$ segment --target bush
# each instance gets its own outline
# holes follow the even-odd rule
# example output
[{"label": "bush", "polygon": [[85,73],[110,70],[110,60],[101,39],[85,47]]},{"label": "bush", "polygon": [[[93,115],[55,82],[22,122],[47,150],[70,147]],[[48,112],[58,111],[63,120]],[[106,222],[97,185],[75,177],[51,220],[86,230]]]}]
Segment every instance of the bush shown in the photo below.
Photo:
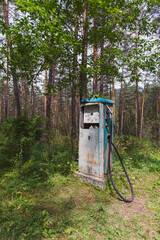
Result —
[{"label": "bush", "polygon": [[72,164],[76,157],[76,149],[72,147],[71,143],[71,139],[67,136],[63,136],[60,134],[56,132],[57,133],[53,133],[53,135],[51,138],[52,140],[46,146],[45,154],[46,154],[45,158],[48,159],[49,169],[50,172],[55,173],[62,173],[60,174],[65,175],[69,174],[72,169]]},{"label": "bush", "polygon": [[34,144],[41,138],[42,133],[42,129],[43,123],[41,117],[38,116],[34,118],[31,118],[25,115],[22,115],[16,118],[11,118],[7,120],[3,123],[1,127],[0,144],[0,166],[8,166],[16,162],[17,163],[21,166],[24,162],[28,161],[31,155]]},{"label": "bush", "polygon": [[116,138],[114,140],[122,158],[125,162],[126,164],[128,163],[131,168],[136,168],[141,169],[145,167],[150,171],[155,171],[160,172],[160,160],[159,162],[160,156],[160,152],[158,146],[153,143],[154,142],[143,140],[145,139],[141,140],[135,137],[131,136],[123,136]]}]

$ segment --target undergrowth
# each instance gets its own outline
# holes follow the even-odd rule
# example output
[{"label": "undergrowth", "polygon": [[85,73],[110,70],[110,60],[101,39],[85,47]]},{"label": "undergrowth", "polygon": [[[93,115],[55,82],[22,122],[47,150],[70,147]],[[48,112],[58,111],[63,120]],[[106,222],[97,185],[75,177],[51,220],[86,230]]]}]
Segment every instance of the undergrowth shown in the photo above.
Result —
[{"label": "undergrowth", "polygon": [[[5,139],[5,133],[14,137],[18,131],[6,126],[1,130],[0,143],[0,152],[4,154],[9,146],[16,146],[14,150],[8,153],[5,164],[0,164],[4,167],[0,173],[0,239],[4,240],[39,239],[118,239],[158,239],[160,232],[158,232],[159,210],[159,188],[160,184],[158,175],[160,171],[160,152],[158,148],[148,141],[141,141],[136,138],[128,136],[116,137],[115,143],[119,150],[134,187],[136,197],[146,198],[143,203],[148,210],[140,215],[138,211],[135,216],[131,211],[130,222],[126,221],[127,212],[122,214],[122,210],[118,207],[123,204],[118,199],[110,183],[108,181],[106,190],[103,192],[97,188],[81,182],[73,176],[73,171],[77,169],[76,154],[77,149],[73,147],[70,137],[61,135],[58,131],[52,131],[46,141],[46,133],[43,135],[43,120],[38,120],[40,124],[36,125],[38,133],[28,131],[33,128],[29,124],[36,124],[37,119],[28,119],[29,126],[25,122],[26,130],[25,134],[24,129],[19,140],[11,143],[11,139]],[[114,155],[114,166],[113,171],[114,179],[118,187],[123,194],[128,194],[124,174],[115,154]],[[149,215],[149,219],[141,227],[141,222],[145,217]],[[134,201],[132,205],[127,205],[128,213],[134,206]],[[16,122],[11,119],[11,124]],[[0,158],[1,163],[5,158]],[[151,231],[145,230],[151,227]],[[9,156],[13,156],[10,161]],[[30,140],[21,140],[26,138]],[[151,224],[154,220],[154,226]],[[143,191],[143,196],[140,195]],[[134,220],[138,218],[137,222]],[[29,153],[25,153],[29,150]]]}]

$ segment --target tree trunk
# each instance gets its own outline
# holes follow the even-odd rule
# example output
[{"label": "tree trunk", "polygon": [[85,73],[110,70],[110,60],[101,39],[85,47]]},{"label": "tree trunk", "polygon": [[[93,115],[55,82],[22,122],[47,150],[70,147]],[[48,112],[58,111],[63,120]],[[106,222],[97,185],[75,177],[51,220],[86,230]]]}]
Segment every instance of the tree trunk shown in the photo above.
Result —
[{"label": "tree trunk", "polygon": [[[8,89],[9,83],[9,60],[7,56],[7,72],[6,70],[7,74],[6,86],[5,91],[5,114],[6,118],[8,117],[9,113],[9,93]],[[4,16],[5,20],[6,28],[9,29],[9,4],[8,0],[6,3],[6,0],[3,0],[3,8]],[[7,39],[7,50],[9,54],[10,51],[10,37],[8,34]]]},{"label": "tree trunk", "polygon": [[135,132],[136,138],[138,136],[138,132],[137,119],[137,100],[135,100]]},{"label": "tree trunk", "polygon": [[38,113],[38,100],[35,90],[34,92],[34,115],[35,117]]},{"label": "tree trunk", "polygon": [[109,91],[110,95],[110,99],[112,99],[112,85],[110,83],[110,93]]},{"label": "tree trunk", "polygon": [[13,81],[14,90],[15,102],[15,115],[16,117],[20,115],[21,113],[21,109],[19,95],[18,84],[15,77],[15,73],[13,73],[14,70],[12,70]]},{"label": "tree trunk", "polygon": [[54,92],[55,78],[55,65],[53,65],[52,81],[52,89],[53,87],[52,92],[51,102],[52,116],[52,126],[54,126],[55,120],[55,97]]},{"label": "tree trunk", "polygon": [[97,28],[97,23],[95,17],[94,19],[94,29],[95,37],[93,51],[93,63],[94,67],[93,78],[93,94],[96,94],[98,92],[97,83],[97,79],[96,66],[98,53],[97,52],[97,36],[96,38],[97,32],[96,34]]},{"label": "tree trunk", "polygon": [[122,106],[121,119],[121,136],[123,133],[123,118],[124,114],[123,109],[123,98],[122,101]]},{"label": "tree trunk", "polygon": [[[137,136],[139,136],[140,132],[140,126],[141,118],[140,109],[139,96],[138,81],[138,65],[136,68],[136,94],[137,108]],[[138,59],[138,54],[137,52],[138,48],[137,39],[136,42],[136,62]],[[136,29],[136,40],[138,37],[138,33]]]},{"label": "tree trunk", "polygon": [[86,72],[87,64],[87,5],[85,1],[83,3],[83,10],[84,8],[83,15],[83,27],[82,44],[82,61],[80,75],[80,101],[83,97],[84,99],[87,95],[87,76]]},{"label": "tree trunk", "polygon": [[58,122],[59,109],[59,92],[60,90],[58,88],[57,95],[57,99],[56,112],[56,119]]},{"label": "tree trunk", "polygon": [[[17,116],[21,114],[20,100],[19,97],[18,85],[16,79],[16,71],[13,66],[11,70],[12,73],[13,81],[14,90],[15,102],[15,116]],[[9,69],[8,58],[7,61],[7,78],[5,94],[5,114],[7,118],[9,111],[8,103],[9,101],[8,91],[8,87],[9,75],[8,76]],[[6,28],[9,29],[9,16],[8,18],[9,10],[9,2],[5,0],[3,0],[3,6],[4,16],[5,20]],[[9,34],[7,37],[7,49],[10,54],[10,58],[14,53],[12,51],[12,45]]]},{"label": "tree trunk", "polygon": [[45,94],[44,107],[44,115],[46,118],[47,114],[46,115],[47,107],[47,95],[48,91],[47,86],[47,68],[45,71],[45,92],[46,96]]},{"label": "tree trunk", "polygon": [[157,107],[156,111],[157,121],[157,144],[159,144],[160,132],[160,87],[158,87],[157,90]]},{"label": "tree trunk", "polygon": [[24,79],[24,109],[26,112],[27,104],[27,89],[26,76]]},{"label": "tree trunk", "polygon": [[69,126],[68,121],[69,121],[68,117],[69,113],[68,114],[69,108],[68,107],[69,103],[68,98],[67,90],[66,88],[65,95],[65,125],[67,135],[68,133],[68,128]]},{"label": "tree trunk", "polygon": [[103,95],[104,95],[103,87],[103,83],[104,81],[102,67],[103,69],[103,62],[102,64],[103,60],[104,48],[104,39],[102,39],[101,46],[101,69],[100,84],[100,94]]},{"label": "tree trunk", "polygon": [[9,87],[9,73],[8,75],[9,71],[9,67],[8,60],[7,61],[7,78],[5,92],[5,113],[6,119],[9,115],[9,89],[8,91]]},{"label": "tree trunk", "polygon": [[122,87],[123,89],[122,80],[121,83],[121,87],[120,91],[119,104],[119,136],[121,133],[121,128],[122,122],[121,124],[122,118]]},{"label": "tree trunk", "polygon": [[[77,68],[77,53],[76,49],[74,53],[73,64],[73,73],[72,90],[72,138],[74,139],[76,138],[77,128],[77,103],[76,99],[77,95],[77,73],[78,75]],[[75,26],[75,41],[78,41],[78,18],[76,15]]]},{"label": "tree trunk", "polygon": [[35,110],[34,112],[35,109],[35,104],[34,97],[35,99],[34,92],[34,86],[32,82],[31,87],[31,115],[33,118],[34,114]]},{"label": "tree trunk", "polygon": [[[113,108],[113,125],[115,129],[115,96],[114,83],[114,72],[113,70],[112,77],[112,100],[114,101]],[[114,62],[112,62],[113,67],[114,66]]]},{"label": "tree trunk", "polygon": [[22,111],[24,108],[24,99],[23,86],[23,77],[21,80],[21,99]]},{"label": "tree trunk", "polygon": [[0,96],[0,124],[2,121],[2,96]]},{"label": "tree trunk", "polygon": [[48,128],[50,124],[51,107],[51,97],[52,89],[51,91],[52,85],[52,83],[53,79],[52,81],[53,73],[53,64],[52,66],[49,70],[49,79],[47,87],[48,86],[47,92],[48,90],[47,101],[46,112],[46,116],[48,119],[48,124],[49,122]]},{"label": "tree trunk", "polygon": [[[137,136],[139,136],[140,132],[140,121],[141,117],[140,110],[139,95],[138,81],[136,81],[136,95],[137,109]],[[138,78],[138,74],[137,76],[138,68],[136,71],[136,75]]]},{"label": "tree trunk", "polygon": [[140,139],[142,139],[143,129],[143,118],[144,108],[145,94],[145,81],[144,83],[144,87],[143,96],[142,105],[141,118],[140,132]]}]

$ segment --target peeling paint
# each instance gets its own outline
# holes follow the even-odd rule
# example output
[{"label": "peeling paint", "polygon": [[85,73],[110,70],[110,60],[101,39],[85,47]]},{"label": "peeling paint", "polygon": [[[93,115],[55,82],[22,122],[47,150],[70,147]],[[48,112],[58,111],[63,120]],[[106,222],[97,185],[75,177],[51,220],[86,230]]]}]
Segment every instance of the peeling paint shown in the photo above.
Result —
[{"label": "peeling paint", "polygon": [[[82,104],[81,107],[80,118],[80,122],[79,127],[80,125],[79,144],[79,172],[101,178],[104,178],[107,170],[108,150],[108,142],[107,137],[109,133],[110,135],[110,120],[106,118],[106,103],[102,103],[98,102],[100,103],[90,103]],[[85,121],[87,122],[84,122],[84,109],[86,105],[87,107],[87,116],[85,116]],[[93,114],[93,109],[98,109],[100,113],[96,114]],[[89,112],[89,106],[91,106],[91,112]],[[99,107],[97,108],[98,107],[93,107],[95,105]],[[98,115],[99,117],[98,121],[97,118]],[[91,120],[93,122],[90,122],[90,118]],[[97,116],[94,118],[93,117],[93,116]]]}]

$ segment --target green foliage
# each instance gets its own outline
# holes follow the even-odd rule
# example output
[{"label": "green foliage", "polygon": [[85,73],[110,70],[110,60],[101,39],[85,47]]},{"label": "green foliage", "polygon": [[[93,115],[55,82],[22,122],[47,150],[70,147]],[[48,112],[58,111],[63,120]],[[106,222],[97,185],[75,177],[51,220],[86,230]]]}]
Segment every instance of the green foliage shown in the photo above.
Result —
[{"label": "green foliage", "polygon": [[46,156],[45,156],[47,160],[48,159],[50,166],[50,171],[53,173],[60,173],[65,175],[69,174],[72,169],[73,164],[73,160],[74,162],[76,156],[76,152],[73,148],[71,144],[71,140],[69,137],[63,136],[59,133],[54,132],[50,142],[46,147],[45,152]]},{"label": "green foliage", "polygon": [[34,118],[33,119],[25,115],[23,115],[16,118],[11,118],[4,122],[1,127],[0,144],[0,165],[3,166],[12,165],[10,164],[15,163],[19,165],[19,167],[30,158],[33,146],[41,137],[42,135],[42,119],[38,116]]},{"label": "green foliage", "polygon": [[[114,139],[117,143],[118,148],[120,152],[120,154],[124,160],[125,164],[131,169],[133,168],[142,169],[146,171],[155,172],[160,172],[160,154],[159,147],[152,142],[150,141],[141,140],[135,137],[131,136],[122,136]],[[118,160],[119,159],[115,160],[118,161]]]}]

